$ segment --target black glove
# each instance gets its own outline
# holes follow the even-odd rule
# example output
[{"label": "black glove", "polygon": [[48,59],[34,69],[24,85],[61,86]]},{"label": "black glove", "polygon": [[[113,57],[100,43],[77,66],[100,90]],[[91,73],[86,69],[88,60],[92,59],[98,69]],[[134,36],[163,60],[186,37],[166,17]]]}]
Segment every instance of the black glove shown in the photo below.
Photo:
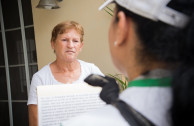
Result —
[{"label": "black glove", "polygon": [[116,79],[106,76],[105,77],[98,75],[92,74],[88,76],[84,81],[90,85],[94,86],[98,86],[102,87],[102,90],[100,94],[100,98],[108,104],[114,104],[118,99],[119,93],[119,89],[118,85],[115,80]]}]

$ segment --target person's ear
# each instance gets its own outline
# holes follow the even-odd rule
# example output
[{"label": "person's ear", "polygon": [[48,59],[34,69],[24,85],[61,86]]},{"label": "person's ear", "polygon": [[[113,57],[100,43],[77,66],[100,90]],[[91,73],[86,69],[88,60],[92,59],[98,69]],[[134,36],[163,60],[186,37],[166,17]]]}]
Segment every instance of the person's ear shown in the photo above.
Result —
[{"label": "person's ear", "polygon": [[117,41],[116,39],[117,45],[122,45],[125,41],[127,39],[129,28],[129,23],[127,18],[124,12],[123,11],[119,11],[121,12],[118,12],[117,17],[118,17],[117,30]]},{"label": "person's ear", "polygon": [[81,52],[84,44],[82,40],[80,47],[80,52]]},{"label": "person's ear", "polygon": [[51,46],[53,50],[54,48],[54,46],[55,42],[51,41]]}]

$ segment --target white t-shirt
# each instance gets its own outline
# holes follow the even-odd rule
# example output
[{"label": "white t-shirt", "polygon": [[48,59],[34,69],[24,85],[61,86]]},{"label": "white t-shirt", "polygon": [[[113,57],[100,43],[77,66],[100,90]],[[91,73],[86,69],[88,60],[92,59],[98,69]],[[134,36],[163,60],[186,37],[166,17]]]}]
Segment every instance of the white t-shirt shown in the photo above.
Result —
[{"label": "white t-shirt", "polygon": [[[139,112],[156,125],[159,126],[170,126],[171,122],[170,114],[170,110],[172,98],[171,89],[170,87],[129,87],[121,93],[119,97],[124,101],[130,105]],[[119,111],[114,106],[110,105],[107,105],[97,110],[87,113],[84,114],[80,116],[75,117],[67,121],[62,122],[62,126],[129,126],[128,122],[123,118]],[[140,80],[143,77],[139,77]],[[154,76],[156,75],[155,73]]]},{"label": "white t-shirt", "polygon": [[[45,66],[40,70],[33,75],[30,88],[30,92],[28,98],[28,104],[27,102],[28,106],[30,104],[37,104],[37,94],[36,90],[37,86],[42,85],[51,85],[60,84],[64,84],[64,83],[57,81],[54,77],[52,73],[50,68],[50,64],[49,64]],[[71,84],[82,83],[87,76],[91,74],[98,74],[104,76],[103,74],[97,66],[91,63],[88,63],[81,60],[78,60],[81,66],[81,74],[78,80],[75,81]]]}]

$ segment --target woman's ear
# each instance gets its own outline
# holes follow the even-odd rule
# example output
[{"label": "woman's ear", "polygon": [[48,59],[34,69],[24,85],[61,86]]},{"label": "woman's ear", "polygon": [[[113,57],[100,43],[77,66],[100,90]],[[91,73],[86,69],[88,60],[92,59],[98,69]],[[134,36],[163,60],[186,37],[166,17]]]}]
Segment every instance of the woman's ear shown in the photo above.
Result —
[{"label": "woman's ear", "polygon": [[84,44],[82,40],[80,47],[80,52],[81,52]]},{"label": "woman's ear", "polygon": [[118,18],[117,29],[116,33],[117,31],[117,36],[116,41],[118,46],[123,44],[127,38],[129,29],[129,23],[127,18],[124,12],[123,11],[119,11],[121,12],[118,12],[117,16]]},{"label": "woman's ear", "polygon": [[51,46],[53,50],[54,48],[54,46],[55,42],[51,41]]}]

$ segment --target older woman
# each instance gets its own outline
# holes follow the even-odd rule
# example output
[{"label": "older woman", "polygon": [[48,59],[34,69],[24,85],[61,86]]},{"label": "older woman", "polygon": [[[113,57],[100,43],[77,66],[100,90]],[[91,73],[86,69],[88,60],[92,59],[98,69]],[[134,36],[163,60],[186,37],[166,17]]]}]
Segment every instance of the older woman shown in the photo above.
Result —
[{"label": "older woman", "polygon": [[85,80],[92,85],[98,85],[103,87],[102,91],[100,95],[103,100],[112,105],[108,105],[98,110],[73,119],[63,124],[67,126],[139,126],[157,125],[155,126],[184,125],[190,126],[194,125],[194,42],[194,0],[107,0],[102,8],[113,2],[116,3],[116,7],[114,11],[114,15],[109,30],[109,43],[112,59],[117,69],[129,78],[128,88],[121,93],[118,98],[118,88],[114,80],[108,77],[100,77],[93,75],[90,76]]},{"label": "older woman", "polygon": [[37,102],[36,87],[40,85],[45,85],[64,84],[74,84],[83,82],[83,81],[88,75],[92,73],[95,74],[103,75],[101,71],[100,71],[98,67],[91,63],[88,63],[81,60],[78,60],[77,57],[81,51],[83,47],[83,41],[84,31],[82,26],[76,22],[72,21],[67,21],[58,24],[55,26],[52,32],[51,43],[52,48],[54,51],[56,55],[56,59],[54,62],[50,63],[34,74],[32,79],[29,96],[28,101],[29,115],[29,119],[30,125],[37,125]]}]

